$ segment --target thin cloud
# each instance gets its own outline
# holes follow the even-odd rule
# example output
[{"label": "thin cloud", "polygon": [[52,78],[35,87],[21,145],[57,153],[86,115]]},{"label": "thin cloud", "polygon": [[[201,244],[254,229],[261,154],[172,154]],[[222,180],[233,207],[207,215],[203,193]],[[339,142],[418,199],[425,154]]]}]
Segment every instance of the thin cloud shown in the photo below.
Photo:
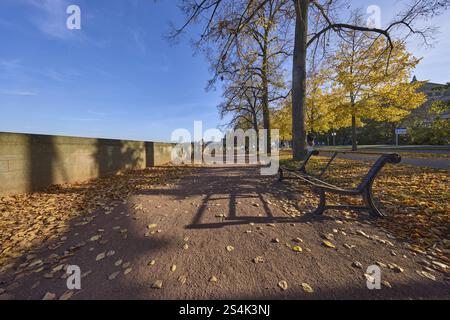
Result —
[{"label": "thin cloud", "polygon": [[87,112],[92,115],[99,116],[103,117],[107,115],[106,114],[105,112],[101,112],[92,110],[88,110]]},{"label": "thin cloud", "polygon": [[31,91],[23,91],[17,90],[19,91],[11,90],[2,90],[0,93],[1,95],[18,96],[37,96],[38,94],[37,92]]},{"label": "thin cloud", "polygon": [[66,22],[68,16],[66,12],[67,8],[70,4],[67,0],[21,0],[23,4],[33,7],[38,13],[32,17],[31,22],[45,35],[63,40],[71,39],[74,33],[67,29]]},{"label": "thin cloud", "polygon": [[12,59],[8,60],[2,59],[4,60],[0,60],[0,79],[19,81],[29,80],[29,78],[22,62],[20,59]]},{"label": "thin cloud", "polygon": [[66,118],[62,118],[61,120],[65,121],[69,121],[86,122],[96,122],[103,121],[103,119],[95,118],[89,118],[73,117],[70,117]]},{"label": "thin cloud", "polygon": [[164,73],[168,73],[170,70],[170,61],[167,55],[166,54],[162,54],[161,57],[162,61],[160,66],[160,70]]},{"label": "thin cloud", "polygon": [[0,67],[1,67],[8,71],[13,70],[15,70],[22,67],[22,65],[21,60],[17,59],[13,59],[11,60],[0,60]]},{"label": "thin cloud", "polygon": [[132,35],[134,41],[138,50],[141,55],[146,55],[147,51],[147,47],[145,39],[145,34],[142,30],[138,29],[131,29],[130,27],[130,32]]}]

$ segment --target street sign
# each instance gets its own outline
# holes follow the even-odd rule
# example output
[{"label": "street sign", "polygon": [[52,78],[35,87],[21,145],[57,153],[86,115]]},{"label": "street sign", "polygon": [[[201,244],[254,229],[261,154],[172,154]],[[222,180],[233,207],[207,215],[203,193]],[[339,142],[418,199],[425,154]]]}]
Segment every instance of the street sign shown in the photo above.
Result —
[{"label": "street sign", "polygon": [[407,133],[407,129],[405,128],[397,128],[396,131],[396,135],[406,135]]},{"label": "street sign", "polygon": [[398,128],[395,130],[396,138],[396,146],[399,146],[399,135],[407,135],[407,129],[405,128]]}]

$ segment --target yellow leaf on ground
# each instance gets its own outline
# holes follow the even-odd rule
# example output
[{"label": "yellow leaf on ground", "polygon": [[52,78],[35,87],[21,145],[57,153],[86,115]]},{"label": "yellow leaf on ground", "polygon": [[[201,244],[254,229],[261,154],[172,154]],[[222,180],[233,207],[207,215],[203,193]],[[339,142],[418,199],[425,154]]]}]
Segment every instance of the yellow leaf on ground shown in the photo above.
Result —
[{"label": "yellow leaf on ground", "polygon": [[334,249],[336,249],[336,246],[332,243],[329,241],[323,241],[322,244],[326,247]]},{"label": "yellow leaf on ground", "polygon": [[283,280],[279,282],[278,285],[283,291],[286,291],[288,289],[288,285],[287,281]]},{"label": "yellow leaf on ground", "polygon": [[314,289],[308,284],[306,283],[302,283],[302,287],[305,292],[310,293],[314,293]]}]

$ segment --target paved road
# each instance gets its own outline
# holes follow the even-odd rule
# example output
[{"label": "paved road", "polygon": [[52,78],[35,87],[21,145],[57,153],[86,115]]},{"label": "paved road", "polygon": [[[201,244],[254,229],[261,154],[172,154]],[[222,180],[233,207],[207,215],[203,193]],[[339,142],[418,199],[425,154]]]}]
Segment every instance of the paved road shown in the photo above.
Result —
[{"label": "paved road", "polygon": [[[363,151],[384,152],[396,152],[417,153],[421,153],[444,154],[450,154],[450,146],[394,146],[390,146],[384,145],[386,146],[359,146],[359,149]],[[330,149],[345,150],[350,151],[352,147],[339,146],[335,147],[331,146],[329,147],[324,147],[324,149]]]},{"label": "paved road", "polygon": [[[312,217],[304,212],[313,210],[314,197],[308,193],[293,192],[289,185],[279,183],[272,177],[261,177],[258,168],[244,167],[222,168],[196,168],[174,186],[153,186],[131,195],[128,201],[112,203],[109,211],[98,210],[89,216],[76,218],[64,236],[20,258],[13,268],[0,275],[0,299],[42,299],[46,293],[54,293],[57,298],[67,291],[65,275],[62,265],[78,265],[83,273],[82,290],[76,292],[72,299],[310,299],[424,299],[450,299],[449,287],[442,274],[436,273],[436,282],[423,278],[416,273],[426,256],[414,255],[400,242],[389,238],[387,234],[373,225],[371,221],[363,218],[355,219],[331,213],[322,218]],[[378,261],[400,266],[404,271],[383,268],[383,280],[389,282],[392,288],[384,286],[382,290],[371,291],[366,288],[365,269]],[[324,234],[335,245],[335,249],[323,246]],[[314,289],[314,293],[306,293],[302,286],[305,282]],[[283,290],[279,285],[281,281],[286,281],[287,289]],[[300,246],[302,253],[292,250],[295,245]],[[351,265],[360,262],[362,268]],[[156,284],[162,288],[152,288]]]},{"label": "paved road", "polygon": [[[425,167],[437,169],[441,169],[450,170],[450,160],[446,159],[428,158],[418,158],[402,157],[402,164],[404,164],[421,167]],[[338,157],[351,160],[370,161],[376,160],[378,157],[377,155],[371,156],[373,155],[359,154],[340,154]],[[323,155],[330,156],[330,153],[322,152]]]}]

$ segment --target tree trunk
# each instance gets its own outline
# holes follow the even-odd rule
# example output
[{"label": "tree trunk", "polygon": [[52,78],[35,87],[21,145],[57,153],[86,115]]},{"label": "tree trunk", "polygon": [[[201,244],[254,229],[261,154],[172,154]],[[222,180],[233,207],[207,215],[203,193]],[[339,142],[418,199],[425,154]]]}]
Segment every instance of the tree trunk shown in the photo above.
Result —
[{"label": "tree trunk", "polygon": [[306,67],[307,45],[308,18],[309,0],[294,0],[296,15],[295,40],[293,62],[292,98],[292,119],[293,123],[292,127],[293,149],[293,154],[294,160],[303,160],[306,156],[307,152],[306,145],[306,134],[305,111],[306,85]]},{"label": "tree trunk", "polygon": [[350,99],[352,114],[352,151],[357,151],[358,148],[357,143],[357,131],[356,124],[357,126],[356,120],[357,122],[356,113],[356,109],[355,96],[353,92],[354,91],[350,92]]},{"label": "tree trunk", "polygon": [[264,36],[264,43],[262,55],[263,55],[262,60],[263,60],[262,69],[262,91],[263,89],[262,97],[263,125],[267,132],[266,150],[268,155],[272,154],[271,153],[271,134],[269,101],[269,96],[268,65],[268,45],[269,45],[268,41],[269,31],[266,26]]},{"label": "tree trunk", "polygon": [[[259,126],[256,112],[253,112],[253,127],[256,133],[256,148],[257,160],[259,163],[260,159],[260,155],[259,150],[260,152],[259,145]],[[250,151],[250,148],[249,149]]]},{"label": "tree trunk", "polygon": [[268,155],[272,154],[271,153],[271,137],[270,114],[268,96],[268,90],[267,92],[265,87],[264,89],[262,105],[263,113],[263,125],[267,132],[266,150]]},{"label": "tree trunk", "polygon": [[354,113],[352,116],[352,151],[357,151],[358,147],[357,144],[357,140],[356,123],[356,116]]}]

